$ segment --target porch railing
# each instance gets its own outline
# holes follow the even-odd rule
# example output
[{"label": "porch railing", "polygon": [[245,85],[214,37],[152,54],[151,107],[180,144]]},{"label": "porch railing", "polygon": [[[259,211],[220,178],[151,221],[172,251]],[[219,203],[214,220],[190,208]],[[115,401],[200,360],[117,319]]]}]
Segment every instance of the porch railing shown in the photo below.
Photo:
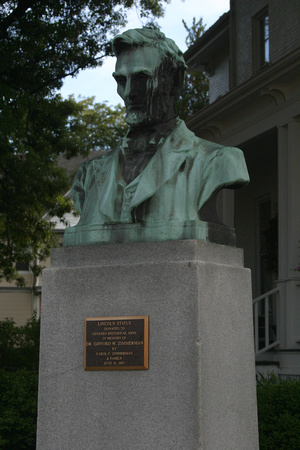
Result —
[{"label": "porch railing", "polygon": [[275,288],[258,297],[253,300],[254,325],[255,355],[257,356],[280,344],[279,335],[279,322],[280,292],[280,288]]}]

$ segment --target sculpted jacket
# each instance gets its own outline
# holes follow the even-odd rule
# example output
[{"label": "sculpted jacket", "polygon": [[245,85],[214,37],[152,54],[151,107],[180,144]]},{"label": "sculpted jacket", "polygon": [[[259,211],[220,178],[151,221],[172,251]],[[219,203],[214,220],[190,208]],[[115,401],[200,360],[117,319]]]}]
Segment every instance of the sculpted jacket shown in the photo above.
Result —
[{"label": "sculpted jacket", "polygon": [[[66,231],[80,229],[85,232],[92,228],[115,224],[132,224],[137,223],[144,227],[177,227],[177,231],[188,223],[201,224],[201,211],[217,191],[225,187],[235,188],[249,182],[249,177],[242,151],[236,148],[223,146],[198,138],[188,129],[183,121],[178,120],[177,125],[169,134],[140,175],[127,185],[120,176],[119,163],[119,154],[122,149],[122,143],[114,150],[94,159],[81,164],[72,187],[72,196],[76,207],[81,214],[80,223]],[[85,245],[80,243],[67,243],[67,245]]]}]

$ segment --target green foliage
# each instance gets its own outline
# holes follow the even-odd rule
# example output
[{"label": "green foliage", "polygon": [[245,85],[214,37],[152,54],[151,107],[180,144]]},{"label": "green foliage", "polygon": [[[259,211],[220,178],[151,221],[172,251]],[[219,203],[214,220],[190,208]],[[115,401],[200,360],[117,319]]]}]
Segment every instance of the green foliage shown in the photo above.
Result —
[{"label": "green foliage", "polygon": [[185,20],[182,20],[184,27],[187,32],[187,36],[185,40],[187,46],[189,47],[194,44],[197,40],[197,39],[201,37],[205,30],[206,25],[203,24],[203,18],[200,18],[197,22],[195,17],[193,17],[193,21],[191,26],[189,27],[186,22]]},{"label": "green foliage", "polygon": [[[176,106],[176,112],[183,120],[187,119],[209,103],[209,82],[204,72],[199,72],[193,71],[187,73],[185,79],[180,98]],[[205,25],[203,25],[203,20],[201,17],[197,22],[194,16],[191,28],[189,27],[184,20],[182,21],[185,28],[188,33],[186,39],[187,46],[190,46],[195,43],[198,38],[201,37],[205,30]]]},{"label": "green foliage", "polygon": [[300,380],[280,380],[279,382],[274,374],[269,379],[262,378],[258,381],[257,388],[258,415],[260,448],[262,450],[273,450],[300,449]]},{"label": "green foliage", "polygon": [[125,134],[126,128],[124,117],[124,109],[119,105],[113,108],[104,103],[95,103],[93,98],[76,101],[71,97],[65,101],[58,95],[51,99],[43,99],[28,110],[24,121],[13,125],[13,116],[6,127],[7,133],[6,142],[0,143],[0,169],[3,173],[0,177],[0,276],[9,281],[16,280],[19,285],[24,284],[24,279],[18,275],[14,263],[39,260],[40,266],[31,265],[31,269],[36,275],[41,271],[41,264],[49,255],[51,248],[57,245],[56,237],[53,233],[53,224],[47,220],[45,214],[61,217],[72,209],[72,204],[69,198],[64,197],[70,186],[70,181],[65,170],[57,165],[57,157],[62,154],[69,159],[79,153],[86,156],[91,150],[106,150],[115,146],[118,138]]},{"label": "green foliage", "polygon": [[37,371],[30,371],[23,369],[12,372],[0,369],[0,408],[1,412],[0,417],[0,448],[4,450],[13,450],[18,449],[35,450],[36,432],[37,408],[38,379],[38,375]]},{"label": "green foliage", "polygon": [[111,149],[115,147],[122,136],[124,136],[127,130],[127,125],[125,121],[125,108],[119,104],[113,108],[104,103],[94,103],[94,97],[79,100],[77,104],[79,111],[69,119],[69,128],[70,136],[72,141],[77,141],[77,145],[87,154],[91,149],[98,151],[103,151]]},{"label": "green foliage", "polygon": [[10,107],[5,105],[0,116],[0,206],[0,280],[3,276],[8,281],[16,280],[21,286],[25,281],[18,275],[14,265],[17,261],[22,262],[38,259],[43,262],[49,255],[50,248],[55,245],[55,239],[52,231],[53,225],[44,218],[46,212],[55,215],[62,210],[71,211],[71,206],[70,202],[65,203],[63,195],[69,188],[69,180],[63,169],[57,166],[57,156],[62,152],[74,154],[79,151],[75,143],[71,142],[67,126],[69,114],[76,114],[77,108],[75,101],[63,100],[58,95],[51,98],[30,99],[26,101],[18,101]]},{"label": "green foliage", "polygon": [[1,72],[1,82],[6,99],[28,93],[32,94],[43,91],[48,93],[54,88],[61,88],[63,77],[77,74],[80,69],[99,66],[104,56],[110,53],[110,41],[111,35],[116,33],[120,26],[126,25],[126,11],[133,6],[139,9],[141,17],[149,18],[163,16],[162,0],[56,0],[22,1],[8,0],[1,2],[0,8]]},{"label": "green foliage", "polygon": [[[166,0],[83,0],[19,1],[9,0],[1,2],[0,9],[0,214],[0,280],[16,281],[18,285],[24,285],[24,278],[19,276],[15,268],[15,262],[43,261],[49,256],[50,248],[57,244],[52,231],[54,226],[45,219],[46,214],[60,217],[71,210],[71,202],[63,196],[69,190],[69,179],[64,170],[57,165],[57,157],[63,153],[68,159],[79,154],[85,155],[98,142],[87,142],[88,132],[83,130],[83,105],[73,99],[63,100],[57,93],[67,75],[75,76],[82,68],[101,66],[103,58],[111,52],[110,39],[126,21],[126,11],[133,6],[139,8],[141,16],[149,19],[163,15],[162,3]],[[35,274],[39,273],[42,266],[33,264],[32,269]],[[76,129],[81,129],[81,138],[74,138]],[[120,112],[117,106],[115,114]],[[111,116],[111,120],[120,120]]]},{"label": "green foliage", "polygon": [[40,326],[40,321],[34,317],[24,326],[17,327],[12,320],[6,319],[0,323],[0,437],[0,448],[4,450],[25,449],[35,449],[37,409],[38,379],[39,346]]},{"label": "green foliage", "polygon": [[25,326],[16,326],[13,320],[7,319],[0,322],[0,367],[9,370],[17,369],[38,370],[39,360],[40,320],[35,317],[29,320]]},{"label": "green foliage", "polygon": [[179,116],[184,120],[186,120],[196,113],[201,109],[206,106],[209,102],[209,95],[208,91],[209,87],[208,79],[203,72],[192,72],[186,74],[184,83],[179,100],[176,106],[176,111]]}]

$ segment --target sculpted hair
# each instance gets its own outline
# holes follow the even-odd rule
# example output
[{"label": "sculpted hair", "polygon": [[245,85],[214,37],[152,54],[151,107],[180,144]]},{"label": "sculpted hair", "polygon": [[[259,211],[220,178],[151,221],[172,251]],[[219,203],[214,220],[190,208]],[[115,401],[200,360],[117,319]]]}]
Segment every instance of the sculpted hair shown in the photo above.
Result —
[{"label": "sculpted hair", "polygon": [[181,51],[173,40],[168,38],[160,31],[148,28],[139,28],[128,30],[114,38],[112,42],[113,50],[117,57],[123,50],[139,47],[153,47],[158,49],[162,58],[162,63],[166,62],[172,66],[173,70],[183,69],[186,70],[187,66],[184,60],[182,51]]}]

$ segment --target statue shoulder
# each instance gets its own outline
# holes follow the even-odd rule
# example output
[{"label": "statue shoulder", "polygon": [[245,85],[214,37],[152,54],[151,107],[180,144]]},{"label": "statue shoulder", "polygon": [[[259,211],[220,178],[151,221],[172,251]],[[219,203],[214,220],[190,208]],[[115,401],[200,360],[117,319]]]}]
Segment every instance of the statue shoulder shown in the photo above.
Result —
[{"label": "statue shoulder", "polygon": [[106,162],[114,156],[116,151],[118,151],[119,147],[116,147],[115,149],[104,152],[96,155],[94,154],[90,156],[84,161],[79,165],[78,170],[76,176],[81,174],[79,173],[86,173],[95,168],[98,170],[103,166],[107,163]]},{"label": "statue shoulder", "polygon": [[222,146],[213,142],[197,137],[194,132],[189,129],[186,125],[184,121],[180,119],[176,128],[171,134],[170,144],[172,144],[175,150],[178,151],[183,149],[190,150],[191,154],[195,157],[198,155],[204,157],[212,155],[220,149],[222,148]]},{"label": "statue shoulder", "polygon": [[233,184],[234,186],[239,185],[247,184],[250,180],[245,159],[244,154],[242,150],[236,147],[229,147],[221,146],[217,152],[217,156],[220,160],[221,157],[223,162],[222,161],[223,170],[231,174],[233,178],[237,178]]},{"label": "statue shoulder", "polygon": [[180,119],[178,127],[173,134],[173,145],[177,152],[179,148],[189,150],[190,157],[194,160],[195,168],[199,167],[204,177],[208,178],[210,182],[219,184],[221,186],[222,184],[241,185],[249,182],[249,177],[243,152],[239,148],[226,146],[197,137],[191,130],[189,130],[184,122]]},{"label": "statue shoulder", "polygon": [[179,125],[176,131],[178,139],[183,145],[187,146],[197,154],[201,154],[202,156],[213,157],[220,152],[227,148],[217,143],[203,139],[195,135],[195,133],[189,129],[186,125],[184,121],[180,120]]},{"label": "statue shoulder", "polygon": [[201,152],[205,153],[208,155],[215,156],[219,154],[221,156],[225,150],[229,148],[234,148],[232,147],[227,147],[217,143],[200,138],[195,135],[194,138],[194,145],[200,153]]},{"label": "statue shoulder", "polygon": [[218,180],[225,185],[232,187],[242,186],[250,181],[245,159],[244,154],[242,150],[236,147],[232,147],[222,146],[215,144],[210,148],[211,153],[211,157],[209,159],[209,171],[218,174]]},{"label": "statue shoulder", "polygon": [[91,165],[96,162],[98,162],[100,163],[105,161],[111,157],[118,148],[119,147],[117,147],[112,150],[110,150],[103,152],[93,152],[93,154],[82,164],[86,164],[87,166]]},{"label": "statue shoulder", "polygon": [[195,136],[195,146],[200,153],[205,154],[207,158],[209,163],[214,161],[219,163],[221,160],[229,164],[233,164],[235,166],[245,165],[245,161],[244,154],[242,150],[236,147],[224,146],[220,144],[205,140],[201,138]]}]

